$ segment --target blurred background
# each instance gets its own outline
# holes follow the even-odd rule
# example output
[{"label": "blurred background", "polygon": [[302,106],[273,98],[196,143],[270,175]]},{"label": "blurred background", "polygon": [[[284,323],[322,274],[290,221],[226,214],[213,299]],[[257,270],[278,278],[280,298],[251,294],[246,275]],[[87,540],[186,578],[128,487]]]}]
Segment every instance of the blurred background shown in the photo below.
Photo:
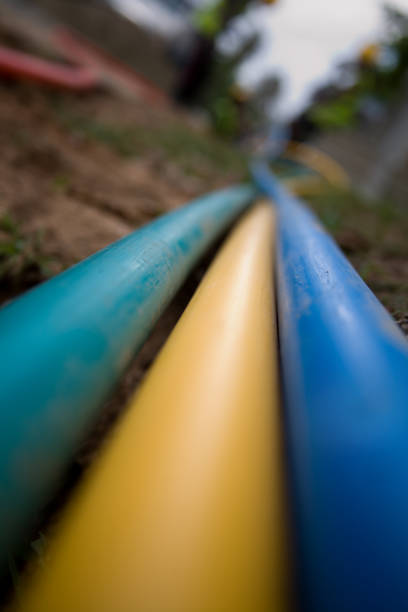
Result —
[{"label": "blurred background", "polygon": [[[206,192],[247,179],[249,158],[261,153],[269,156],[272,168],[292,191],[304,198],[335,237],[343,251],[407,334],[408,320],[408,0],[393,0],[386,4],[375,0],[76,0],[0,0],[0,305],[154,218]],[[99,423],[79,450],[66,489],[76,480],[145,372],[185,306],[205,268],[205,261],[173,302],[105,408]],[[42,528],[33,536],[31,553],[43,558],[47,536]],[[10,561],[10,578],[16,589],[25,558]],[[65,495],[64,490],[43,518],[48,528]]]},{"label": "blurred background", "polygon": [[275,171],[311,203],[365,279],[402,325],[406,324],[408,289],[405,234],[408,185],[408,17],[408,0],[394,0],[387,5],[375,0],[331,2],[315,0],[2,0],[0,7],[0,136],[3,154],[0,166],[0,259],[1,297],[2,302],[129,232],[142,223],[202,193],[244,178],[248,156],[264,151],[273,152]]},{"label": "blurred background", "polygon": [[376,0],[329,2],[325,0],[13,0],[2,0],[0,7],[0,255],[0,304],[5,302],[161,214],[201,194],[246,179],[248,159],[260,153],[269,155],[273,169],[291,190],[305,198],[331,232],[356,268],[406,332],[408,328],[408,213],[408,0],[391,0],[386,4]]}]

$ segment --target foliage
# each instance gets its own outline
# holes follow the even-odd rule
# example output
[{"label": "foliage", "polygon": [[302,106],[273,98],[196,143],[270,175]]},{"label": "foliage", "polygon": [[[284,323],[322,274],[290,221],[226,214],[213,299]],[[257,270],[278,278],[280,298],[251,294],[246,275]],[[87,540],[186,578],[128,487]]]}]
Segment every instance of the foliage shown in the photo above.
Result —
[{"label": "foliage", "polygon": [[[279,81],[276,76],[266,78],[254,93],[236,98],[235,93],[238,88],[236,84],[236,75],[238,67],[250,56],[259,49],[260,38],[259,34],[254,32],[241,40],[236,50],[231,53],[222,52],[215,46],[206,81],[202,86],[197,102],[208,110],[214,129],[219,135],[229,138],[240,135],[242,131],[257,127],[260,123],[265,122],[269,100],[275,96],[279,89]],[[232,29],[234,20],[246,10],[250,3],[248,0],[219,0],[197,11],[196,23],[199,31],[208,37],[218,40],[220,35]]]},{"label": "foliage", "polygon": [[[373,101],[385,105],[397,97],[403,88],[408,68],[408,17],[393,8],[385,7],[386,31],[384,39],[380,43],[369,47],[377,47],[379,53],[362,53],[358,59],[343,66],[342,78],[348,74],[351,81],[355,81],[354,85],[343,91],[341,84],[331,84],[332,93],[327,100],[315,102],[308,111],[308,117],[318,126],[324,129],[333,128],[342,128],[354,124],[359,118],[367,101]],[[321,92],[317,92],[316,97],[318,99]]]},{"label": "foliage", "polygon": [[209,111],[213,126],[216,132],[223,137],[232,137],[239,134],[241,117],[243,108],[249,106],[249,101],[244,101],[238,100],[234,94],[237,90],[236,83],[236,72],[241,63],[256,51],[259,46],[260,39],[258,34],[254,34],[243,40],[235,52],[228,55],[224,54],[218,53],[215,60],[211,76],[203,93],[203,104]]},{"label": "foliage", "polygon": [[216,36],[226,29],[232,20],[245,11],[251,0],[212,0],[212,2],[197,9],[195,14],[194,23],[198,31],[208,36],[212,37]]},{"label": "foliage", "polygon": [[34,284],[48,277],[51,273],[50,265],[52,260],[44,254],[42,246],[42,238],[39,233],[28,236],[24,234],[18,225],[7,213],[0,217],[0,280],[15,284],[20,284],[29,285]]},{"label": "foliage", "polygon": [[351,94],[344,94],[339,98],[328,103],[318,104],[312,107],[309,113],[309,117],[318,125],[323,128],[340,128],[350,126],[355,122],[356,116],[357,100],[355,95]]}]

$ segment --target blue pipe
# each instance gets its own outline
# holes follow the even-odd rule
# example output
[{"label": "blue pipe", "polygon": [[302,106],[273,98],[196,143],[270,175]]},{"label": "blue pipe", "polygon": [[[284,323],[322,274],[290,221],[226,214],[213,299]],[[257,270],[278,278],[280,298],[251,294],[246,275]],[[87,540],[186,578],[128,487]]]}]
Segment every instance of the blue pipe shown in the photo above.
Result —
[{"label": "blue pipe", "polygon": [[0,567],[4,569],[7,554],[16,550],[58,482],[78,443],[114,384],[144,341],[157,320],[199,258],[228,225],[246,208],[255,196],[255,189],[250,186],[238,186],[208,195],[183,208],[166,215],[108,247],[21,297],[0,310],[1,359],[0,386]]},{"label": "blue pipe", "polygon": [[259,187],[276,201],[278,212],[278,292],[279,326],[289,461],[294,500],[294,515],[298,541],[298,557],[301,593],[300,598],[305,610],[316,612],[405,612],[408,608],[408,343],[390,317],[312,214],[297,200],[289,195],[270,173],[264,163],[258,162],[253,167],[254,178]]}]

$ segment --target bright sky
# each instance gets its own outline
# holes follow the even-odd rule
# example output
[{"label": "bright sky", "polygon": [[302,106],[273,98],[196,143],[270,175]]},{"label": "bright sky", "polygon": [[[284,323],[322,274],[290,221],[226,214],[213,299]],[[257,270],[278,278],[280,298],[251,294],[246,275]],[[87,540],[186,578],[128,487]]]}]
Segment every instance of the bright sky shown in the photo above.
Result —
[{"label": "bright sky", "polygon": [[[291,115],[300,110],[315,87],[320,83],[324,82],[341,59],[353,56],[365,43],[372,42],[381,31],[383,21],[382,0],[278,0],[276,7],[262,7],[253,12],[250,18],[262,31],[264,44],[262,51],[252,61],[248,61],[241,70],[241,80],[248,85],[256,82],[263,75],[270,72],[278,72],[284,77],[282,93],[278,109],[282,116]],[[392,0],[393,5],[408,13],[408,0]]]},{"label": "bright sky", "polygon": [[[279,115],[286,117],[294,114],[301,109],[316,86],[326,81],[340,60],[352,57],[367,43],[374,41],[382,31],[383,21],[382,6],[386,0],[277,0],[277,5],[259,7],[249,12],[243,19],[251,24],[241,23],[242,27],[252,26],[263,33],[263,45],[261,51],[243,66],[240,72],[240,78],[243,84],[250,85],[254,84],[267,74],[278,73],[284,78],[278,109]],[[150,0],[111,0],[128,15],[148,24],[148,18],[158,21],[155,12],[148,9]],[[162,26],[168,33],[174,24],[172,14],[164,14],[160,18]],[[388,0],[389,3],[408,13],[408,0]],[[213,0],[195,0],[196,5],[207,3]]]}]

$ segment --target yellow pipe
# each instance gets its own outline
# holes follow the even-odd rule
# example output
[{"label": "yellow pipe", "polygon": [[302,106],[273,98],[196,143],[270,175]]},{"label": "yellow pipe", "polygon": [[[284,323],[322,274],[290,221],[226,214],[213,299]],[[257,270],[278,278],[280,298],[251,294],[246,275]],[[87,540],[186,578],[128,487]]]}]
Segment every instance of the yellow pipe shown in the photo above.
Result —
[{"label": "yellow pipe", "polygon": [[274,226],[272,207],[264,203],[259,204],[244,217],[225,244],[172,333],[116,431],[68,509],[50,551],[50,564],[28,583],[20,609],[26,612],[280,612],[288,608],[286,525],[283,486],[273,285],[272,252]]},{"label": "yellow pipe", "polygon": [[350,184],[349,177],[342,167],[332,158],[318,149],[302,143],[293,141],[288,144],[287,149],[283,155],[284,158],[302,163],[319,174],[332,185],[344,189],[348,188]]},{"label": "yellow pipe", "polygon": [[290,178],[286,178],[282,180],[287,190],[298,196],[303,196],[314,195],[320,193],[325,185],[322,181],[322,177],[314,175],[313,176]]}]

